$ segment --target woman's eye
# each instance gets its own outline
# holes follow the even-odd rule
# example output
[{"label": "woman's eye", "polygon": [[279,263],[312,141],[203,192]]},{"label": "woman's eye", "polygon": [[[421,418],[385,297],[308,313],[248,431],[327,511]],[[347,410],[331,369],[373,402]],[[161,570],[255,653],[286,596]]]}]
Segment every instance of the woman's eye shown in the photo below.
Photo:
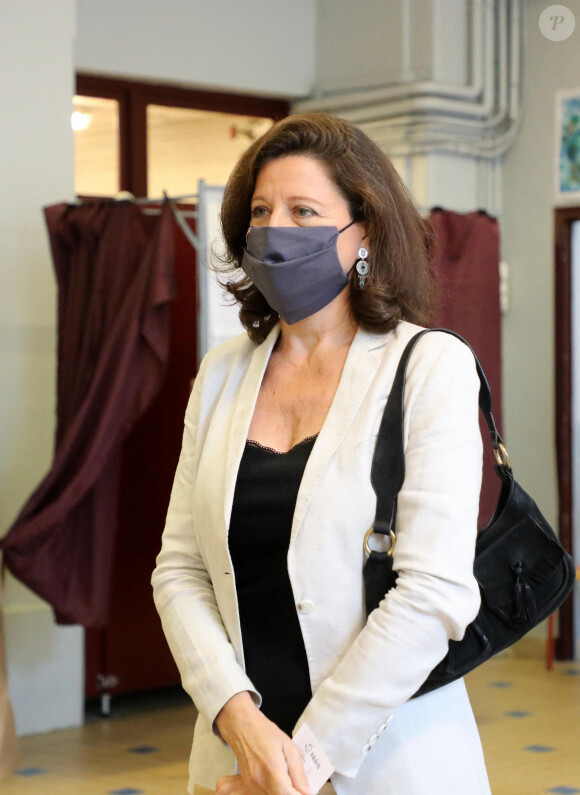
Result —
[{"label": "woman's eye", "polygon": [[293,212],[300,218],[308,218],[312,217],[317,214],[313,209],[306,207],[296,207]]},{"label": "woman's eye", "polygon": [[265,207],[260,206],[256,206],[251,209],[251,217],[253,218],[262,217],[265,215],[267,211]]}]

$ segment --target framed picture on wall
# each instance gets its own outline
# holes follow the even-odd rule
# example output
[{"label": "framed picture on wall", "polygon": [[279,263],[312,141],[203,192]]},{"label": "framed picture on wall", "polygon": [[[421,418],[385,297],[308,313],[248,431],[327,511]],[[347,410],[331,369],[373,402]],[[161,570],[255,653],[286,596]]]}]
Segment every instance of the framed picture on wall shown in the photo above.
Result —
[{"label": "framed picture on wall", "polygon": [[560,203],[576,203],[580,201],[580,88],[559,91],[556,95],[556,162],[555,166],[556,186],[556,200]]}]

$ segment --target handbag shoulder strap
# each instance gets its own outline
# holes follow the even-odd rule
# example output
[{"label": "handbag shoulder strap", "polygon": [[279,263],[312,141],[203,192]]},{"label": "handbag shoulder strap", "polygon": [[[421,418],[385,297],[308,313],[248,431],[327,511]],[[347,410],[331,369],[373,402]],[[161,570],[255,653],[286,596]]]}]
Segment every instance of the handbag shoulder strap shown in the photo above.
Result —
[{"label": "handbag shoulder strap", "polygon": [[463,342],[471,351],[475,360],[477,372],[480,380],[479,405],[488,426],[491,442],[498,464],[510,468],[507,452],[493,418],[491,393],[486,376],[476,355],[465,339],[455,332],[440,328],[422,330],[407,343],[400,360],[380,425],[374,452],[371,470],[371,483],[377,498],[376,514],[372,532],[387,535],[394,531],[396,512],[397,496],[403,484],[405,472],[403,421],[404,405],[404,391],[407,366],[412,352],[421,337],[428,333],[441,332],[454,336]]}]

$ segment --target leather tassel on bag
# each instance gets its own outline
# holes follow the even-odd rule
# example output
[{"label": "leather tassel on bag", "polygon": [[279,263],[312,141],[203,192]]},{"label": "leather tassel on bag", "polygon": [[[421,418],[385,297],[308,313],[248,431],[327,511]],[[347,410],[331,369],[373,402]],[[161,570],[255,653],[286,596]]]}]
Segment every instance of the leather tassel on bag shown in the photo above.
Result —
[{"label": "leather tassel on bag", "polygon": [[537,609],[532,588],[526,580],[524,576],[524,565],[522,561],[518,560],[511,564],[511,568],[516,576],[514,587],[514,608],[513,619],[516,621],[521,621],[525,623],[535,623],[537,618]]}]

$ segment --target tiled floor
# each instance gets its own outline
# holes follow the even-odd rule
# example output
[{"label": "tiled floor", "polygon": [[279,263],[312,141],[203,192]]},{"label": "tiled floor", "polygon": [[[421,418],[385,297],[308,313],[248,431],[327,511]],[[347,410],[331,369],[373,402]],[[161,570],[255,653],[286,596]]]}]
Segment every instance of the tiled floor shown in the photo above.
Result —
[{"label": "tiled floor", "polygon": [[580,793],[580,664],[557,663],[551,672],[545,671],[540,660],[506,658],[491,661],[472,673],[467,680],[472,703],[480,731],[494,795],[534,795],[542,793],[558,793],[565,795]]},{"label": "tiled floor", "polygon": [[[50,733],[21,739],[19,772],[0,783],[1,795],[186,795],[187,762],[195,713],[180,693],[170,693],[163,697],[114,701],[112,717],[106,720],[90,715],[84,728]],[[494,795],[580,794],[580,664],[556,664],[552,672],[545,672],[541,661],[506,657],[492,661],[470,675],[468,686],[481,733]]]}]

